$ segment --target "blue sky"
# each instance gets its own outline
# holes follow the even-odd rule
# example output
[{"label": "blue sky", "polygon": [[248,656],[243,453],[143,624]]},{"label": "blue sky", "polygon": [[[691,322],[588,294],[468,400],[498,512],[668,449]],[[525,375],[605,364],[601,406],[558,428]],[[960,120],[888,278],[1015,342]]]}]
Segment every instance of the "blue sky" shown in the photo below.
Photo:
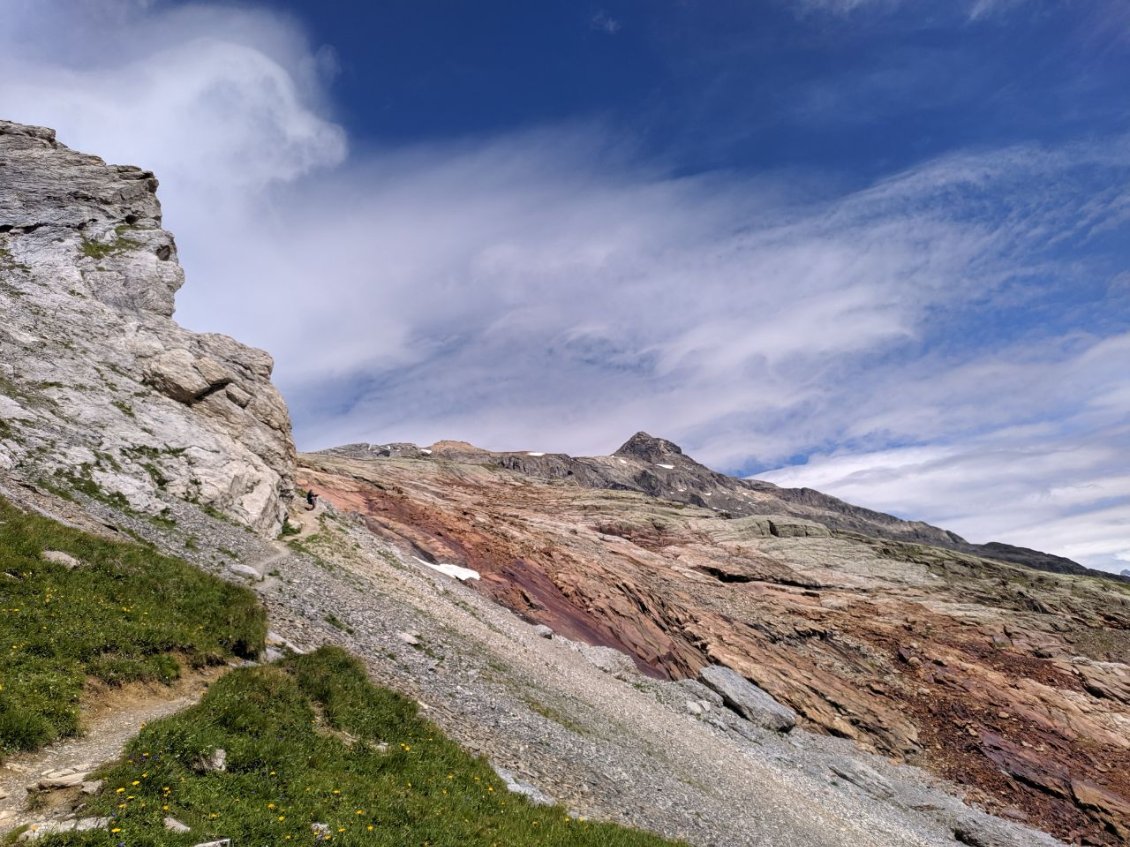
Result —
[{"label": "blue sky", "polygon": [[577,2],[180,3],[168,0],[2,0],[0,114],[57,128],[64,144],[158,171],[166,214],[188,275],[176,317],[190,328],[225,332],[272,351],[301,449],[352,441],[465,439],[491,448],[607,453],[638,428],[671,438],[713,467],[819,489],[899,515],[930,520],[979,541],[995,539],[1048,550],[1116,571],[1130,564],[1130,5],[1112,0],[824,0]]}]

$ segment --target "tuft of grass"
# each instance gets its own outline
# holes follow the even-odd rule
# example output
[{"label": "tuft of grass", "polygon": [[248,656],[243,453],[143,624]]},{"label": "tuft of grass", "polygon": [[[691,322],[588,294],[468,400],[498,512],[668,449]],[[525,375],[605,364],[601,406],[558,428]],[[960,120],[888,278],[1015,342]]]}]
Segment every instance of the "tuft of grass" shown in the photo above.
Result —
[{"label": "tuft of grass", "polygon": [[[31,750],[79,731],[79,699],[88,676],[113,684],[135,681],[170,681],[179,675],[179,658],[197,667],[225,662],[230,656],[252,657],[263,648],[266,630],[265,614],[252,591],[226,583],[179,560],[166,557],[144,547],[99,539],[37,515],[25,514],[0,497],[0,757],[15,750]],[[73,570],[41,559],[43,550],[65,551],[85,564]]]},{"label": "tuft of grass", "polygon": [[[124,759],[104,773],[104,789],[89,801],[85,814],[114,816],[109,830],[46,836],[43,846],[135,844],[180,846],[229,837],[234,844],[305,844],[324,840],[347,847],[390,847],[409,844],[439,847],[491,847],[495,845],[552,845],[556,847],[659,847],[673,842],[613,825],[571,819],[561,807],[532,806],[526,799],[509,793],[485,760],[469,755],[418,714],[416,702],[371,684],[359,662],[338,648],[328,647],[275,664],[233,671],[214,684],[198,706],[149,725],[128,746]],[[226,771],[201,773],[196,764],[219,747],[227,752]],[[168,814],[193,828],[190,834],[177,835],[165,830],[162,820]],[[328,836],[316,837],[310,826],[316,823],[328,826]]]},{"label": "tuft of grass", "polygon": [[336,628],[349,634],[354,634],[354,629],[331,612],[324,616],[325,621]]},{"label": "tuft of grass", "polygon": [[121,237],[118,232],[119,237],[108,243],[99,242],[84,238],[81,244],[81,251],[84,256],[96,259],[101,259],[111,255],[142,247],[140,243],[132,239]]},{"label": "tuft of grass", "polygon": [[105,492],[93,477],[93,470],[95,466],[89,463],[83,463],[78,469],[78,473],[58,469],[53,475],[71,489],[93,499],[124,510],[130,510],[129,502],[125,496],[119,492]]},{"label": "tuft of grass", "polygon": [[132,405],[127,402],[120,399],[114,399],[110,403],[129,418],[136,418],[136,415]]},{"label": "tuft of grass", "polygon": [[0,246],[0,270],[18,270],[30,272],[30,267],[23,263],[17,262],[13,257],[9,249],[5,247]]}]

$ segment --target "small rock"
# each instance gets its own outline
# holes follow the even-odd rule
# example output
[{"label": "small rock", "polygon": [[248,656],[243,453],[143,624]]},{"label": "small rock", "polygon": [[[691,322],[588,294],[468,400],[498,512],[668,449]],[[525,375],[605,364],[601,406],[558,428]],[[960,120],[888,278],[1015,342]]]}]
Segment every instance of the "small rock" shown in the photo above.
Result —
[{"label": "small rock", "polygon": [[401,631],[397,633],[398,639],[409,646],[415,647],[420,645],[420,639],[415,635],[411,633]]},{"label": "small rock", "polygon": [[97,829],[103,829],[109,826],[110,822],[110,818],[106,817],[88,817],[76,820],[74,827],[75,831],[87,831]]},{"label": "small rock", "polygon": [[165,829],[177,833],[186,833],[191,831],[191,828],[182,822],[170,816],[165,816],[163,822]]},{"label": "small rock", "polygon": [[788,732],[796,725],[797,717],[795,712],[730,668],[719,665],[710,665],[702,669],[699,676],[702,682],[719,693],[727,706],[754,724],[780,732]]},{"label": "small rock", "polygon": [[549,639],[553,638],[554,630],[548,626],[543,624],[539,624],[533,627],[533,633],[539,637]]},{"label": "small rock", "polygon": [[204,842],[194,845],[194,847],[231,847],[231,838],[225,838],[207,842]]},{"label": "small rock", "polygon": [[532,785],[519,781],[513,773],[507,770],[495,767],[495,771],[505,784],[508,791],[524,796],[534,805],[554,805],[554,800]]},{"label": "small rock", "polygon": [[228,398],[237,405],[242,408],[246,408],[252,398],[250,394],[242,389],[233,384],[226,387],[225,392]]},{"label": "small rock", "polygon": [[45,779],[53,779],[71,775],[77,772],[77,768],[63,768],[46,772],[41,776]]},{"label": "small rock", "polygon": [[832,763],[828,766],[836,775],[858,787],[868,794],[880,800],[887,800],[894,795],[894,790],[888,781],[879,773],[865,764],[846,758]]},{"label": "small rock", "polygon": [[46,550],[41,553],[41,559],[61,565],[67,569],[72,570],[81,566],[82,562],[73,556],[65,552],[53,550]]},{"label": "small rock", "polygon": [[46,835],[72,831],[75,825],[75,821],[43,821],[30,824],[26,830],[20,834],[18,841],[23,842],[28,842],[36,840]]},{"label": "small rock", "polygon": [[47,776],[39,781],[37,785],[39,790],[56,790],[80,785],[87,777],[86,773],[78,772],[59,776]]},{"label": "small rock", "polygon": [[240,563],[232,563],[228,565],[229,571],[240,576],[247,578],[253,581],[260,581],[264,578],[257,570],[247,565]]},{"label": "small rock", "polygon": [[219,772],[226,771],[226,751],[222,748],[217,748],[208,755],[202,757],[197,761],[196,770],[200,772]]},{"label": "small rock", "polygon": [[34,841],[46,835],[76,831],[81,832],[104,828],[109,825],[109,818],[103,817],[90,817],[80,819],[43,821],[31,824],[19,837],[17,841],[24,842]]},{"label": "small rock", "polygon": [[81,793],[85,795],[95,795],[100,791],[103,785],[103,780],[94,780],[92,781],[83,781],[81,787]]},{"label": "small rock", "polygon": [[700,704],[694,701],[686,701],[685,705],[687,710],[691,715],[700,716],[703,714],[703,710]]}]

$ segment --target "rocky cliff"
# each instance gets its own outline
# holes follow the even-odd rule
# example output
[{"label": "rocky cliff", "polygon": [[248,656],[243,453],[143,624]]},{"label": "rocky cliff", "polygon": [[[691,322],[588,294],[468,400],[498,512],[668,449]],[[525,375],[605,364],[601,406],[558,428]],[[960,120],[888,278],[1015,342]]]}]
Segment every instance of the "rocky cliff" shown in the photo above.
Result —
[{"label": "rocky cliff", "polygon": [[814,492],[794,492],[710,472],[669,442],[639,434],[610,457],[583,458],[531,453],[491,453],[457,441],[427,447],[354,445],[300,457],[299,483],[311,486],[339,508],[362,514],[371,531],[426,561],[456,564],[480,572],[479,591],[571,639],[624,651],[645,674],[662,679],[695,678],[708,664],[730,667],[800,715],[802,727],[849,739],[892,758],[918,763],[969,787],[971,795],[993,811],[1037,824],[1065,837],[1115,845],[1130,837],[1130,588],[1117,580],[1047,572],[970,553],[963,539],[939,529],[860,509]]},{"label": "rocky cliff", "polygon": [[172,235],[162,228],[155,175],[134,167],[108,165],[97,157],[77,153],[58,143],[52,130],[0,122],[0,385],[0,467],[54,485],[120,501],[141,512],[158,515],[169,495],[206,505],[265,534],[278,532],[292,486],[294,453],[287,407],[270,381],[273,364],[270,356],[221,335],[189,333],[172,320],[175,293],[184,281]]}]

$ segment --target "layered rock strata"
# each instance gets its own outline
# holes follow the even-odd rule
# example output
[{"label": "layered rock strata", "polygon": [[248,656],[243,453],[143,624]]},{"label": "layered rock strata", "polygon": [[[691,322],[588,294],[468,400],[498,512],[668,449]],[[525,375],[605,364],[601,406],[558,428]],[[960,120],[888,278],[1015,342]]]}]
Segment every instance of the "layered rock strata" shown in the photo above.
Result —
[{"label": "layered rock strata", "polygon": [[155,175],[134,167],[112,165],[59,144],[51,130],[0,121],[0,373],[0,468],[122,502],[139,511],[157,515],[167,495],[197,501],[265,534],[279,531],[292,485],[294,454],[287,408],[271,381],[272,357],[221,335],[191,333],[173,322],[174,295],[184,281],[172,235],[162,228]]},{"label": "layered rock strata", "polygon": [[[694,678],[708,665],[726,666],[799,715],[799,726],[854,740],[865,748],[925,766],[969,787],[972,798],[996,812],[1038,825],[1062,837],[1111,845],[1130,836],[1130,589],[1121,582],[1031,569],[939,546],[837,528],[772,494],[706,477],[676,447],[641,441],[611,457],[587,460],[513,453],[492,454],[461,443],[439,443],[425,451],[346,448],[300,457],[299,484],[311,486],[338,508],[360,513],[371,531],[423,559],[473,568],[483,576],[474,586],[526,618],[571,639],[621,650],[646,674],[659,678]],[[638,490],[651,477],[684,496],[683,503]],[[730,509],[689,504],[691,499],[737,501]]]},{"label": "layered rock strata", "polygon": [[442,441],[422,453],[413,444],[378,445],[354,444],[323,451],[340,457],[373,458],[390,455],[410,458],[429,455],[470,464],[498,465],[543,480],[561,479],[591,488],[638,491],[668,500],[698,506],[733,517],[773,514],[817,522],[821,527],[868,536],[943,547],[974,555],[1059,573],[1087,574],[1106,579],[1125,579],[1129,574],[1116,575],[1089,569],[1065,557],[998,542],[974,545],[955,533],[918,521],[905,520],[857,506],[811,489],[790,489],[752,478],[740,479],[720,474],[695,461],[670,441],[639,432],[610,456],[582,457],[536,452],[491,453],[464,442]]}]

